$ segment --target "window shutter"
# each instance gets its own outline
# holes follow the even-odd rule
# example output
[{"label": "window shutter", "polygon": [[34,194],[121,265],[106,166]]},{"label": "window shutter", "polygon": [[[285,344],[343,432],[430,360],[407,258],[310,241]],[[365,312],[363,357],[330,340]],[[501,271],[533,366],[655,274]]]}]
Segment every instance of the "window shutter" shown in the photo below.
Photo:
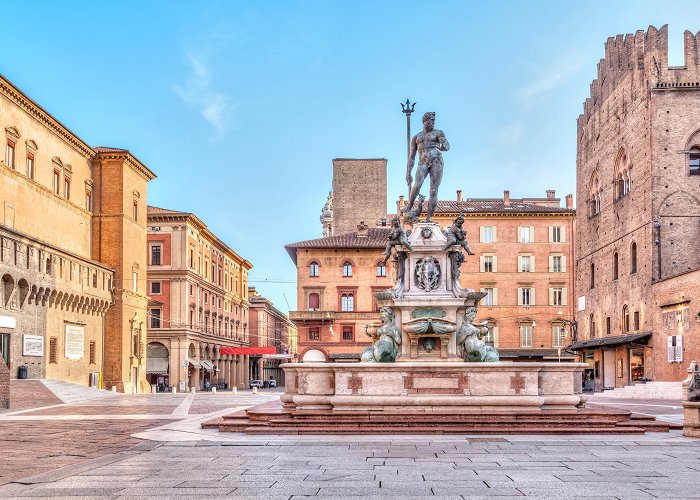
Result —
[{"label": "window shutter", "polygon": [[549,305],[554,305],[554,288],[549,288]]},{"label": "window shutter", "polygon": [[498,348],[499,344],[499,328],[496,326],[494,326],[492,330],[493,330],[493,337],[494,347]]},{"label": "window shutter", "polygon": [[523,270],[522,256],[518,256],[518,272],[522,272]]},{"label": "window shutter", "polygon": [[495,243],[497,242],[497,228],[496,226],[492,226],[492,242]]},{"label": "window shutter", "polygon": [[536,291],[534,287],[531,287],[530,290],[530,305],[534,306],[535,305],[536,305],[535,291]]},{"label": "window shutter", "polygon": [[517,304],[520,306],[524,305],[523,304],[522,292],[522,288],[518,286],[517,291]]},{"label": "window shutter", "polygon": [[554,266],[553,264],[554,260],[554,256],[550,255],[548,258],[548,268],[549,272],[553,272]]},{"label": "window shutter", "polygon": [[531,243],[534,243],[535,241],[535,235],[534,226],[530,226],[529,229],[529,238]]},{"label": "window shutter", "polygon": [[480,272],[485,272],[485,256],[482,255],[479,257],[480,261]]},{"label": "window shutter", "polygon": [[565,243],[566,241],[566,228],[565,226],[561,226],[560,229],[560,241],[561,243]]},{"label": "window shutter", "polygon": [[480,225],[479,230],[479,240],[482,244],[485,240],[484,231],[484,227]]},{"label": "window shutter", "polygon": [[566,256],[561,256],[561,272],[566,272]]},{"label": "window shutter", "polygon": [[567,306],[568,304],[568,289],[566,288],[562,288],[562,304],[563,306]]},{"label": "window shutter", "polygon": [[521,239],[521,226],[519,226],[517,227],[516,242],[520,243]]},{"label": "window shutter", "polygon": [[530,271],[532,272],[536,272],[535,256],[533,255],[531,256],[530,257]]},{"label": "window shutter", "polygon": [[553,232],[554,228],[553,226],[549,226],[548,229],[548,240],[550,243],[553,242]]},{"label": "window shutter", "polygon": [[494,272],[498,272],[497,265],[497,256],[495,255],[493,256],[492,257],[492,271]]},{"label": "window shutter", "polygon": [[675,361],[680,362],[684,361],[683,360],[683,337],[682,335],[678,335],[677,337],[676,335],[675,357]]},{"label": "window shutter", "polygon": [[498,290],[497,288],[493,288],[493,305],[498,305]]}]

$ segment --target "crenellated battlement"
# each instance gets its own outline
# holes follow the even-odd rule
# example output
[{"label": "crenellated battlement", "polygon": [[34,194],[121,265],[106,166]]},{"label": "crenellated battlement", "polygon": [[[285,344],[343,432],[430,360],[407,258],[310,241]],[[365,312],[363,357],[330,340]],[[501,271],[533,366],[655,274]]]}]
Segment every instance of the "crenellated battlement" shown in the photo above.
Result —
[{"label": "crenellated battlement", "polygon": [[676,67],[668,67],[668,24],[659,29],[651,25],[647,31],[639,30],[633,34],[619,35],[608,38],[605,44],[605,56],[598,63],[598,77],[590,83],[590,97],[585,100],[583,113],[579,118],[579,124],[585,124],[591,116],[625,77],[631,74],[633,81],[647,89],[685,88],[700,87],[700,31],[695,33],[684,31],[684,66]]}]

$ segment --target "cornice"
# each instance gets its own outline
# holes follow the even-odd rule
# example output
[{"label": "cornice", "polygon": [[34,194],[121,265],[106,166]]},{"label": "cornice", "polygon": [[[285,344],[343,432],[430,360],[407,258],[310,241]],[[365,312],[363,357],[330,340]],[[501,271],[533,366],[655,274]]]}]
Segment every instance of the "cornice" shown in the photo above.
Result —
[{"label": "cornice", "polygon": [[121,151],[100,151],[96,152],[97,156],[102,159],[109,160],[121,160],[133,170],[146,180],[147,182],[156,178],[156,175],[142,163],[137,159],[127,150]]},{"label": "cornice", "polygon": [[31,116],[56,134],[75,150],[88,159],[94,155],[95,151],[78,137],[35,102],[24,94],[6,79],[0,75],[0,93],[22,109]]}]

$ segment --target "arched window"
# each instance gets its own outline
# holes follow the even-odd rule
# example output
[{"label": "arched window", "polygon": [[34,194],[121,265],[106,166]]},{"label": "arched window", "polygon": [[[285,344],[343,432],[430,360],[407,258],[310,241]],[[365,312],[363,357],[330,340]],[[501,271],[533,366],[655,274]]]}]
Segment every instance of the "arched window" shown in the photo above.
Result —
[{"label": "arched window", "polygon": [[591,338],[592,339],[596,337],[596,330],[595,326],[594,315],[591,313],[589,316],[589,338]]},{"label": "arched window", "polygon": [[594,263],[591,263],[590,266],[590,287],[588,288],[593,289],[595,286],[595,267]]},{"label": "arched window", "polygon": [[613,281],[619,280],[618,279],[619,273],[619,269],[618,265],[619,261],[618,252],[613,253],[613,260],[612,277]]},{"label": "arched window", "polygon": [[618,153],[618,158],[615,167],[615,199],[619,199],[631,192],[631,166],[628,158],[623,149]]},{"label": "arched window", "polygon": [[320,308],[320,297],[318,293],[310,293],[308,297],[308,309],[311,310],[319,310]]},{"label": "arched window", "polygon": [[343,263],[343,277],[351,277],[353,274],[352,264],[348,261],[347,261]]},{"label": "arched window", "polygon": [[311,262],[309,266],[309,276],[312,277],[318,277],[319,275],[319,264],[316,262]]},{"label": "arched window", "polygon": [[381,262],[377,263],[376,270],[376,276],[379,277],[386,277],[386,266],[383,262],[379,261]]},{"label": "arched window", "polygon": [[591,217],[599,214],[601,210],[601,184],[597,169],[592,175],[589,184],[589,196],[588,200],[589,206],[589,213]]},{"label": "arched window", "polygon": [[624,305],[622,311],[622,327],[623,333],[628,333],[630,329],[630,324],[629,309],[627,305]]},{"label": "arched window", "polygon": [[697,147],[692,147],[689,152],[688,157],[689,175],[700,175],[700,149]]},{"label": "arched window", "polygon": [[341,311],[350,312],[354,311],[354,294],[349,293],[347,294],[342,294],[341,299]]},{"label": "arched window", "polygon": [[630,274],[636,274],[637,272],[637,247],[636,242],[632,242],[630,249]]}]

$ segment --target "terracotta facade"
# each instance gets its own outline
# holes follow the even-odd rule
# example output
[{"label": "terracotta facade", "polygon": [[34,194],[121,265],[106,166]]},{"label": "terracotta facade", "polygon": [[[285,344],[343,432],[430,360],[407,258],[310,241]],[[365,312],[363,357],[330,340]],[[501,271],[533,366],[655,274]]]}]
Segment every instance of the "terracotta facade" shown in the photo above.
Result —
[{"label": "terracotta facade", "polygon": [[162,390],[172,387],[184,392],[192,387],[197,389],[247,387],[249,379],[249,355],[220,355],[220,347],[248,347],[251,343],[248,285],[248,273],[252,267],[251,263],[239,255],[209,230],[205,224],[194,214],[148,206],[148,236],[147,240],[148,266],[149,319],[148,328],[148,350],[156,354],[147,369],[150,383]]}]

